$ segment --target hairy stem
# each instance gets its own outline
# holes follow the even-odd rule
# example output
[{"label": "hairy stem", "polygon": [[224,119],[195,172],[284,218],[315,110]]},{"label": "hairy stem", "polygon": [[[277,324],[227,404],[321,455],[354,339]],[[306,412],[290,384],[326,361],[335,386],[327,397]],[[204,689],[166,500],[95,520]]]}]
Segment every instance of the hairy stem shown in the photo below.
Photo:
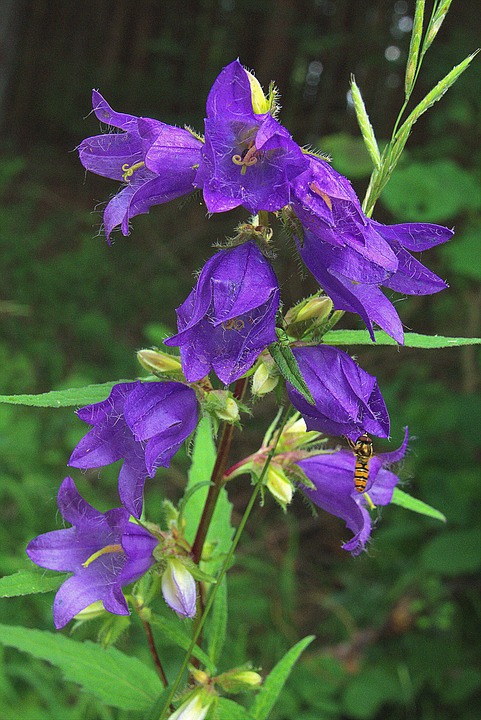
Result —
[{"label": "hairy stem", "polygon": [[[226,467],[234,431],[234,427],[232,424],[224,423],[219,443],[216,461],[211,476],[211,482],[201,518],[199,524],[197,532],[192,548],[192,558],[197,565],[200,561],[205,541],[215,509],[220,492],[224,484],[223,478]],[[236,383],[233,395],[236,400],[241,400],[246,386],[247,378],[242,378]]]}]

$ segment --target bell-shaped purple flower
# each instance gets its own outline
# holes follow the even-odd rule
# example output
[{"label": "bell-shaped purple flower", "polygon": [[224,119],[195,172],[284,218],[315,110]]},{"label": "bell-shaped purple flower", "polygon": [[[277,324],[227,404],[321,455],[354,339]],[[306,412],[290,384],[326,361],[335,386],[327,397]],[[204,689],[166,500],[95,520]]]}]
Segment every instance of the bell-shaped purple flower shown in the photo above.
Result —
[{"label": "bell-shaped purple flower", "polygon": [[268,345],[276,340],[275,319],[279,304],[279,290],[276,278],[270,263],[261,253],[253,240],[236,247],[220,251],[208,260],[201,272],[196,286],[182,305],[177,309],[178,325],[178,334],[165,341],[166,346],[179,346],[184,374],[189,382],[194,382],[206,376],[212,368],[223,383],[230,384],[248,371],[259,355]]},{"label": "bell-shaped purple flower", "polygon": [[68,477],[63,481],[58,494],[58,506],[62,516],[72,527],[43,534],[31,541],[26,550],[31,560],[41,567],[74,574],[64,582],[56,594],[53,609],[55,628],[60,629],[77,614],[99,599],[107,611],[120,615],[129,615],[129,609],[121,588],[143,576],[155,562],[152,554],[158,543],[157,539],[142,527],[129,521],[129,513],[124,507],[101,513],[84,500],[78,492],[72,479]]},{"label": "bell-shaped purple flower", "polygon": [[[356,460],[353,452],[346,450],[310,456],[296,463],[316,488],[303,487],[303,491],[314,504],[332,514],[345,520],[347,526],[353,533],[353,538],[341,546],[354,555],[360,554],[364,549],[371,535],[372,523],[368,509],[370,505],[364,493],[359,493],[355,488],[353,480]],[[369,475],[366,489],[371,503],[378,507],[391,503],[393,491],[400,478],[386,468],[402,459],[406,451],[408,439],[407,427],[404,440],[398,450],[374,456],[369,463]]]},{"label": "bell-shaped purple flower", "polygon": [[248,72],[236,60],[223,69],[214,83],[207,100],[207,117],[205,121],[205,144],[202,150],[202,157],[195,181],[196,186],[203,189],[204,198],[209,212],[221,212],[242,205],[254,214],[260,210],[276,211],[290,202],[292,193],[290,181],[308,167],[308,161],[302,151],[285,128],[268,112],[256,113],[253,106],[253,92]]},{"label": "bell-shaped purple flower", "polygon": [[373,321],[399,342],[403,342],[402,324],[393,305],[380,289],[381,285],[401,293],[418,295],[435,293],[445,288],[447,284],[412,257],[409,251],[422,251],[450,239],[454,232],[441,226],[422,223],[413,223],[385,226],[366,217],[355,194],[348,181],[323,160],[310,155],[310,168],[293,181],[295,196],[293,208],[303,227],[302,237],[297,238],[299,251],[303,260],[322,288],[333,300],[335,308],[357,313],[361,316],[374,340]]},{"label": "bell-shaped purple flower", "polygon": [[189,131],[171,126],[152,119],[140,119],[131,115],[115,112],[95,89],[92,95],[93,110],[99,120],[123,132],[99,135],[85,139],[79,146],[79,157],[85,168],[96,174],[127,183],[110,201],[104,211],[104,227],[108,241],[114,228],[120,225],[123,235],[129,235],[129,219],[139,214],[148,213],[151,206],[163,203],[193,191],[193,183],[200,158],[201,141],[194,137]]},{"label": "bell-shaped purple flower", "polygon": [[315,347],[294,348],[293,352],[301,372],[315,402],[311,404],[287,382],[287,388],[290,401],[303,416],[308,430],[315,430],[330,435],[347,437],[354,441],[364,432],[381,437],[387,437],[389,433],[389,416],[376,379],[365,371],[346,353],[334,347],[323,345]]},{"label": "bell-shaped purple flower", "polygon": [[69,466],[85,469],[101,467],[123,459],[123,464],[119,474],[119,494],[123,505],[136,517],[140,517],[142,512],[144,483],[147,477],[154,477],[158,466],[166,467],[183,442],[195,429],[198,418],[198,406],[195,392],[190,388],[178,382],[155,382],[143,383],[139,382],[121,383],[114,386],[107,400],[79,409],[78,416],[84,421],[94,426],[80,442],[71,455]]}]

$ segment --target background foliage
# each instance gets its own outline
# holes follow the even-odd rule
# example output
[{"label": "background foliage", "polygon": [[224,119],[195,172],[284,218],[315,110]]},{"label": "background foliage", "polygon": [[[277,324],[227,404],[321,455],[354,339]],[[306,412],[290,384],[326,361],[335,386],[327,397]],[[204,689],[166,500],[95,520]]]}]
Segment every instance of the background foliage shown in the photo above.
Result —
[{"label": "background foliage", "polygon": [[[0,93],[1,150],[0,179],[0,238],[2,269],[0,281],[0,394],[27,393],[137,376],[134,350],[158,342],[164,327],[174,326],[174,310],[192,287],[192,273],[211,254],[211,244],[230,232],[240,212],[207,220],[199,201],[156,208],[148,216],[136,218],[132,235],[109,248],[98,233],[103,203],[115,189],[110,181],[85,175],[73,150],[83,137],[98,133],[98,123],[89,115],[91,87],[98,87],[116,109],[201,129],[206,93],[221,67],[236,57],[255,70],[264,87],[274,78],[282,94],[282,120],[298,141],[332,153],[334,167],[351,178],[362,196],[370,171],[348,95],[350,73],[355,73],[378,138],[387,137],[402,101],[403,70],[414,2],[327,0],[177,0],[173,2],[84,0],[82,7],[64,0],[9,2],[0,2],[4,23]],[[446,526],[395,507],[386,507],[369,553],[354,561],[339,548],[345,532],[341,522],[323,513],[314,519],[300,501],[286,517],[271,503],[254,511],[229,580],[230,613],[225,668],[250,658],[267,672],[290,645],[310,633],[317,635],[297,665],[272,716],[273,720],[454,719],[473,720],[479,716],[479,582],[481,529],[479,523],[480,353],[472,347],[434,351],[386,347],[359,351],[363,368],[377,375],[391,413],[394,444],[400,440],[405,423],[414,437],[402,474],[413,494],[440,509],[449,518]],[[417,125],[401,163],[376,208],[375,218],[384,222],[421,221],[439,222],[457,228],[453,243],[429,253],[428,265],[451,284],[440,296],[410,298],[399,307],[405,326],[420,333],[481,335],[479,140],[479,71],[476,63]],[[34,535],[52,529],[56,513],[55,498],[70,452],[85,430],[69,408],[55,409],[0,407],[0,574],[6,575],[29,566],[23,548]],[[110,709],[77,689],[44,661],[5,648],[0,666],[0,693],[4,719],[131,718],[133,712]],[[426,59],[414,101],[476,47],[478,10],[475,0],[456,1]],[[51,630],[51,594],[5,600],[0,605],[0,622]],[[114,467],[98,476],[76,474],[80,492],[103,510],[118,504]],[[159,507],[162,496],[178,497],[184,485],[185,458],[148,487],[149,508]],[[279,242],[279,273],[285,295],[295,301],[315,286],[298,272]],[[273,408],[265,400],[239,439],[234,460],[253,450]],[[119,641],[120,649],[151,663],[136,623]],[[230,493],[236,520],[250,493],[247,480]],[[95,624],[81,633],[95,639]],[[353,318],[345,318],[344,327],[356,327]]]}]

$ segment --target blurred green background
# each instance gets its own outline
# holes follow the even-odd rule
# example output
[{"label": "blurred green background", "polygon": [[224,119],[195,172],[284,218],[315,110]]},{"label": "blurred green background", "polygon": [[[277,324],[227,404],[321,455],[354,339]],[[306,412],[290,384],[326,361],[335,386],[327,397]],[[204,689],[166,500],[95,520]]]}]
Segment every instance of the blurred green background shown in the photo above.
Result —
[{"label": "blurred green background", "polygon": [[[379,140],[388,137],[403,98],[403,72],[415,2],[379,0],[204,0],[136,1],[0,1],[0,232],[1,254],[0,305],[0,393],[29,393],[137,376],[135,349],[159,342],[164,326],[174,327],[174,309],[192,288],[193,274],[245,213],[239,211],[207,219],[199,200],[154,208],[149,215],[135,218],[131,235],[108,247],[99,231],[104,203],[116,190],[115,183],[84,173],[74,149],[84,137],[99,133],[99,124],[90,114],[90,88],[99,88],[114,109],[202,129],[206,94],[221,68],[236,57],[255,71],[264,88],[274,78],[283,98],[281,119],[297,141],[331,153],[334,167],[349,177],[362,198],[370,171],[348,95],[349,75],[355,73]],[[226,667],[249,659],[267,671],[298,638],[313,632],[317,638],[299,662],[272,716],[273,720],[479,719],[481,678],[479,670],[481,533],[480,523],[480,361],[475,347],[434,351],[387,348],[353,349],[364,368],[377,376],[391,413],[393,442],[397,444],[407,423],[413,438],[401,475],[409,492],[440,509],[449,518],[446,526],[395,507],[386,507],[368,554],[354,560],[339,547],[347,535],[342,522],[323,513],[314,519],[299,499],[286,517],[270,501],[252,516],[230,579],[231,615]],[[418,122],[402,161],[374,211],[381,222],[430,221],[456,227],[456,238],[447,246],[425,253],[423,261],[451,284],[444,294],[399,300],[397,307],[406,327],[420,333],[481,336],[479,61],[475,62],[445,97]],[[29,565],[23,550],[31,537],[54,528],[57,517],[55,497],[71,451],[86,429],[71,411],[0,406],[0,573],[5,576]],[[80,693],[56,669],[12,650],[4,650],[0,664],[0,705],[3,719],[127,718]],[[479,6],[475,0],[454,0],[451,12],[427,55],[415,94],[416,101],[479,44]],[[0,621],[51,630],[51,594],[1,601]],[[101,477],[74,475],[80,491],[101,510],[117,505],[115,472],[105,471]],[[278,272],[286,302],[299,299],[315,287],[310,279],[301,277],[279,236]],[[178,497],[184,484],[185,456],[149,487],[147,499],[152,520],[162,496]],[[254,450],[273,409],[266,399],[240,437],[232,460]],[[118,647],[150,661],[135,623]],[[247,480],[230,491],[236,514],[242,511],[250,491]],[[355,318],[343,318],[344,327],[360,327]],[[94,624],[85,635],[95,637]]]}]

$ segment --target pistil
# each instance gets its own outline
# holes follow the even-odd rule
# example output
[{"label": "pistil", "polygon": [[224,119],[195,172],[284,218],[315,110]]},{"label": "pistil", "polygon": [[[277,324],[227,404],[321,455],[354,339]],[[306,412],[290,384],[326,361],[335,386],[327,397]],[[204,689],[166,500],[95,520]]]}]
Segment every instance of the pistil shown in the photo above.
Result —
[{"label": "pistil", "polygon": [[130,177],[132,176],[135,171],[145,166],[145,162],[141,161],[130,166],[127,164],[122,165],[123,177],[123,181],[128,182]]},{"label": "pistil", "polygon": [[118,552],[124,553],[122,546],[119,544],[111,544],[113,545],[108,545],[93,554],[83,563],[82,562],[82,567],[86,568],[95,560],[99,557],[103,555]]}]

